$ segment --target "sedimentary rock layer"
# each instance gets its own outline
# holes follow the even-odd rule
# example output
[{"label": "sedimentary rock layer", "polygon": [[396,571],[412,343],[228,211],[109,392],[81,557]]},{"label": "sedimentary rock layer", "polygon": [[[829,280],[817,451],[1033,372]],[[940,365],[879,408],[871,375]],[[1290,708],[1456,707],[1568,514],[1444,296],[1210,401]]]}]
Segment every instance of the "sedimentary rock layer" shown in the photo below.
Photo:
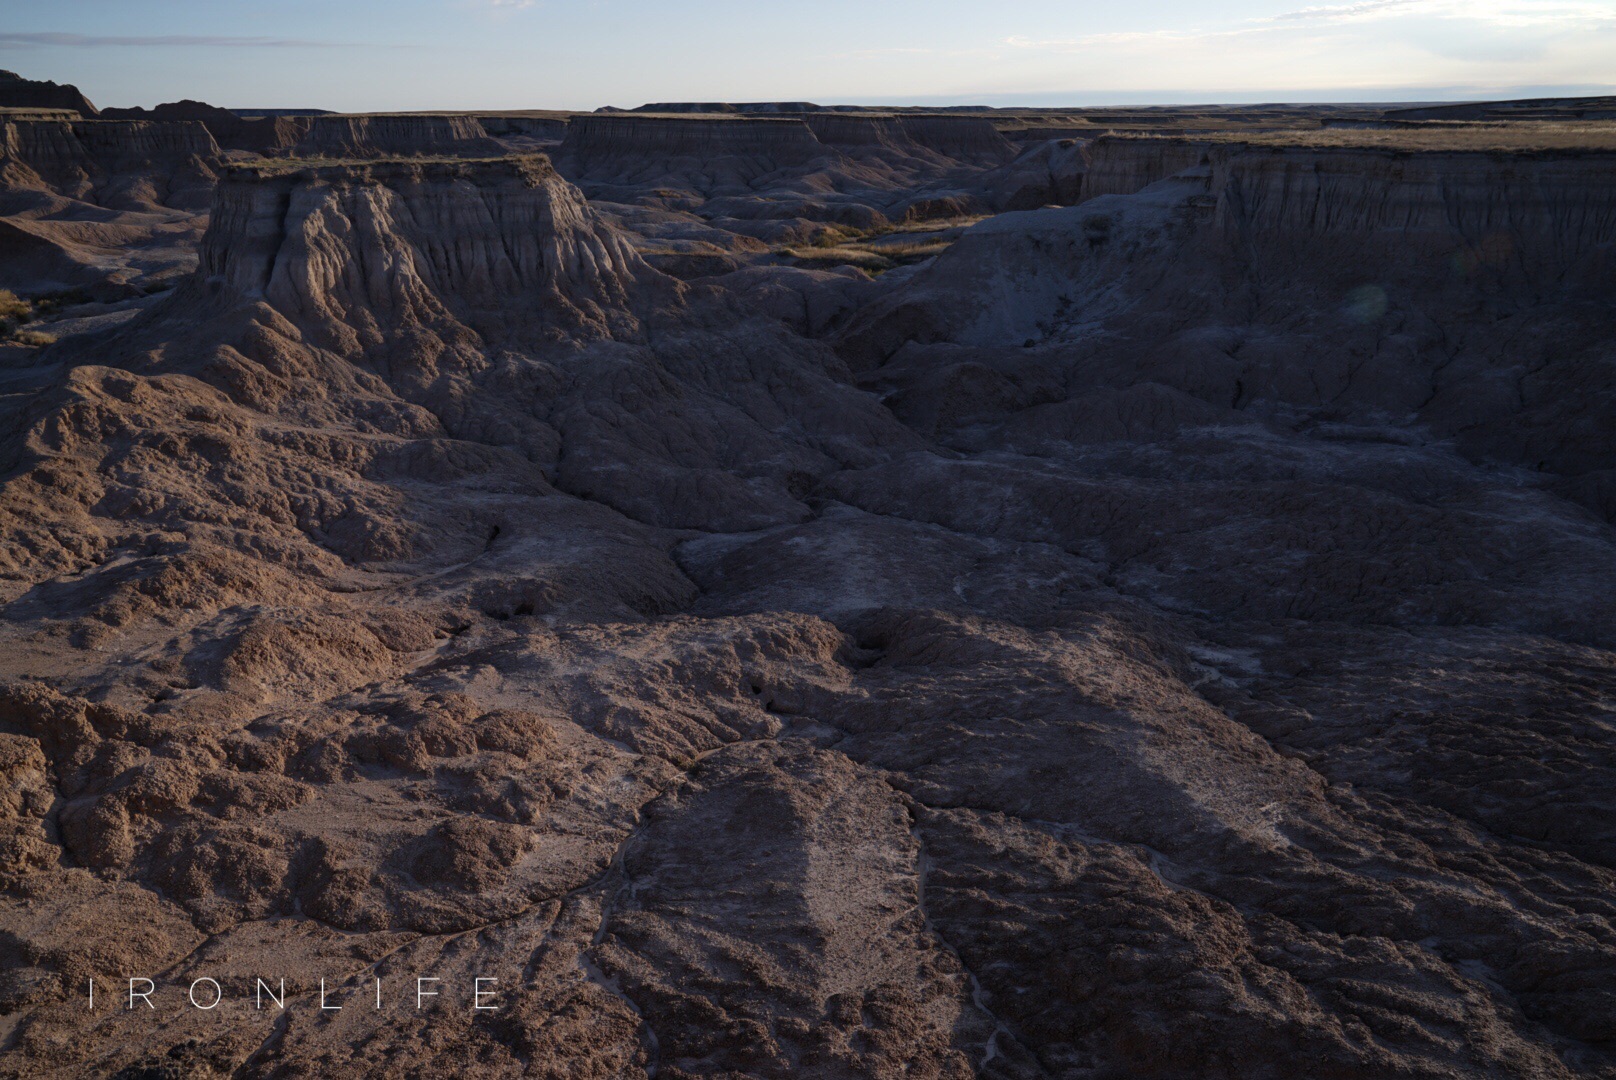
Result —
[{"label": "sedimentary rock layer", "polygon": [[205,168],[219,161],[220,149],[202,123],[181,121],[66,120],[8,121],[0,125],[0,168],[8,169],[7,187],[24,187],[39,182],[77,198],[118,174],[166,176],[178,170]]},{"label": "sedimentary rock layer", "polygon": [[510,321],[548,321],[574,335],[624,309],[634,276],[651,272],[622,238],[598,225],[575,190],[561,180],[541,157],[471,164],[390,162],[319,167],[247,166],[229,170],[220,185],[195,284],[211,306],[264,300],[305,329],[344,343],[372,343],[402,328],[457,320],[484,331]]},{"label": "sedimentary rock layer", "polygon": [[141,280],[171,279],[191,268],[221,157],[219,148],[200,122],[75,120],[9,120],[0,124],[0,208],[8,241],[0,249],[0,274],[7,288],[27,294],[85,288],[110,299],[142,291]]},{"label": "sedimentary rock layer", "polygon": [[311,118],[307,132],[299,139],[293,151],[296,156],[341,159],[410,156],[451,156],[478,157],[497,156],[503,152],[498,143],[489,138],[475,117],[429,114],[364,116],[318,116]]},{"label": "sedimentary rock layer", "polygon": [[1181,140],[1163,139],[1131,139],[1104,136],[1089,143],[1086,147],[1081,199],[1090,199],[1105,195],[1121,195],[1132,194],[1153,183],[1199,164],[1205,157],[1205,145]]},{"label": "sedimentary rock layer", "polygon": [[765,162],[777,167],[805,162],[825,151],[806,124],[796,119],[696,120],[610,116],[578,116],[571,122],[559,153],[590,162],[620,156],[669,157],[735,157]]},{"label": "sedimentary rock layer", "polygon": [[551,117],[516,115],[501,116],[491,115],[478,115],[477,120],[488,134],[495,137],[523,136],[545,141],[559,141],[565,137],[569,121],[562,116]]},{"label": "sedimentary rock layer", "polygon": [[922,146],[954,159],[982,163],[1003,162],[1016,154],[1016,147],[1000,134],[989,119],[977,117],[943,116],[906,116],[901,119],[904,129],[912,140]]}]

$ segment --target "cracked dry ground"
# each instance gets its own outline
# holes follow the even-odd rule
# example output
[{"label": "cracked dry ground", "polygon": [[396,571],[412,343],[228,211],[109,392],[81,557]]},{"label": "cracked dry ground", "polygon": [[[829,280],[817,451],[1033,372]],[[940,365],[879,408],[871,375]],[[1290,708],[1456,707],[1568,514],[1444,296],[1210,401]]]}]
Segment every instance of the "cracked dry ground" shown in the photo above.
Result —
[{"label": "cracked dry ground", "polygon": [[[1616,1077],[1612,602],[1616,557],[1609,521],[1499,457],[1514,428],[1467,456],[1419,424],[1393,430],[1353,404],[1437,401],[1444,370],[1487,381],[1490,353],[1417,323],[1318,330],[1271,298],[1233,345],[1179,322],[1168,345],[1138,342],[1162,320],[1135,303],[1129,338],[1033,342],[1019,324],[965,347],[937,338],[859,363],[750,310],[718,284],[676,283],[644,265],[568,186],[533,162],[370,171],[355,167],[227,182],[198,278],[116,334],[5,357],[4,621],[0,623],[0,1076],[1082,1077]],[[892,284],[882,332],[928,304],[954,318],[946,283],[1035,245],[1023,283],[1093,251],[1124,249],[1131,214],[1158,222],[1160,194],[1111,203],[1108,250],[1081,208],[986,223],[928,270]],[[1577,370],[1590,388],[1609,330],[1585,305],[1547,313],[1587,337]],[[156,1009],[85,1008],[89,979],[110,997],[133,975],[157,983]],[[1315,392],[1341,362],[1343,387],[1311,414],[1252,406]],[[1610,434],[1592,407],[1572,424],[1561,457]],[[226,990],[217,1010],[185,1008],[185,987],[205,976]],[[288,980],[285,1011],[252,1007],[259,976]],[[497,978],[499,1009],[469,1008],[476,977]],[[420,976],[438,978],[439,998],[415,1011]]]}]

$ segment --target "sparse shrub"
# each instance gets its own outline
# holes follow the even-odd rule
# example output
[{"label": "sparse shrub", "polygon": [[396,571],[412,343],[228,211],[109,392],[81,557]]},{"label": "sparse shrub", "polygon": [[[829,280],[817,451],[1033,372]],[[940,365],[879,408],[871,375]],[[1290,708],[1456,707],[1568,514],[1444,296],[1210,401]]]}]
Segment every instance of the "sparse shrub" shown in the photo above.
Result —
[{"label": "sparse shrub", "polygon": [[818,248],[837,248],[849,242],[858,240],[866,234],[855,228],[843,225],[832,225],[826,227],[824,231],[812,241],[812,246]]},{"label": "sparse shrub", "polygon": [[32,318],[32,305],[9,290],[0,290],[0,341],[11,340],[18,337],[18,326]]},{"label": "sparse shrub", "polygon": [[35,297],[31,301],[34,319],[45,318],[55,314],[64,308],[89,302],[91,298],[83,289],[76,288]]},{"label": "sparse shrub", "polygon": [[12,325],[27,321],[31,316],[32,308],[29,302],[20,298],[13,291],[0,289],[0,324],[6,324],[8,328]]},{"label": "sparse shrub", "polygon": [[30,330],[23,330],[15,333],[14,340],[23,345],[34,347],[42,347],[53,343],[57,340],[56,336],[46,332]]}]

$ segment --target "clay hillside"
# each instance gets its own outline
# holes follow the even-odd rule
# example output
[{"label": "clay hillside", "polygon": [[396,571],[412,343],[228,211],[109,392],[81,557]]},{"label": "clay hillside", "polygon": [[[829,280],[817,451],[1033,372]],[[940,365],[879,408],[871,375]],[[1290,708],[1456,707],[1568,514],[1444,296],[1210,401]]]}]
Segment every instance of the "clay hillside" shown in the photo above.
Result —
[{"label": "clay hillside", "polygon": [[1036,110],[823,108],[811,102],[659,104],[636,110],[376,114],[238,113],[196,101],[97,112],[72,86],[0,79],[0,1077],[1261,1078],[1616,1078],[1616,116],[1605,99],[1437,108],[1294,106]]}]

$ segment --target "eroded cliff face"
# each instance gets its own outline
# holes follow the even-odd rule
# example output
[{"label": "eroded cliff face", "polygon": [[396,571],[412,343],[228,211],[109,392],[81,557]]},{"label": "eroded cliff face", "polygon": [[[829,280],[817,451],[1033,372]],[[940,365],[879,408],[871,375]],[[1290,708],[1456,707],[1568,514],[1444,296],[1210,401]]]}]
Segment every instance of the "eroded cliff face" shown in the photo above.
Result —
[{"label": "eroded cliff face", "polygon": [[620,235],[600,225],[575,188],[562,181],[541,157],[471,165],[390,163],[317,167],[246,167],[231,171],[220,187],[209,232],[202,244],[198,283],[191,288],[212,305],[262,301],[336,349],[350,351],[376,345],[401,332],[458,323],[480,333],[549,333],[572,338],[634,333],[630,298],[638,280],[656,277]]},{"label": "eroded cliff face", "polygon": [[[1475,452],[1573,478],[1604,471],[1612,446],[1599,414],[1616,388],[1608,373],[1609,285],[1616,273],[1610,155],[1516,155],[1200,148],[1197,166],[1136,196],[1099,198],[1072,209],[1003,217],[972,230],[954,249],[865,313],[846,336],[846,354],[868,365],[893,356],[906,341],[1078,351],[1087,379],[1160,382],[1218,407],[1420,422]],[[1139,140],[1145,171],[1162,160],[1157,140]],[[1563,395],[1567,379],[1580,380],[1582,394]],[[1185,366],[1189,355],[1218,360]]]},{"label": "eroded cliff face", "polygon": [[708,183],[743,184],[787,167],[802,165],[829,152],[802,121],[784,119],[694,120],[603,115],[574,117],[556,154],[562,172],[584,179],[629,185],[659,176],[686,174],[709,178]]},{"label": "eroded cliff face", "polygon": [[821,113],[805,116],[804,122],[819,141],[828,145],[852,147],[878,147],[909,154],[921,153],[920,145],[912,139],[905,122],[897,117],[867,116],[854,114]]},{"label": "eroded cliff face", "polygon": [[[967,216],[983,208],[970,184],[983,171],[991,146],[967,153],[968,134],[953,145],[961,160],[912,139],[907,118],[822,111],[797,119],[724,118],[690,119],[663,116],[605,115],[575,117],[555,155],[557,168],[597,200],[635,206],[629,227],[649,233],[647,247],[670,257],[664,264],[702,270],[715,263],[725,269],[736,269],[743,261],[725,256],[750,254],[760,242],[779,244],[835,237],[833,225],[849,231],[879,231],[894,222]],[[700,220],[710,228],[689,228]]]},{"label": "eroded cliff face", "polygon": [[202,125],[194,121],[50,120],[9,121],[0,125],[0,224],[8,239],[0,249],[0,272],[8,288],[25,293],[49,293],[69,289],[84,289],[110,300],[183,275],[192,266],[221,159],[220,149]]},{"label": "eroded cliff face", "polygon": [[27,120],[0,123],[0,169],[4,170],[5,187],[9,189],[55,187],[70,195],[86,194],[90,189],[90,172],[93,165],[85,148],[75,136],[71,122],[63,120]]},{"label": "eroded cliff face", "polygon": [[100,120],[85,121],[35,120],[0,124],[0,169],[5,169],[5,187],[13,202],[12,190],[48,190],[77,199],[104,197],[108,203],[127,202],[140,196],[126,189],[139,184],[164,187],[161,204],[187,209],[211,199],[212,168],[220,162],[220,150],[203,125],[197,122]]},{"label": "eroded cliff face", "polygon": [[1083,187],[1087,164],[1087,144],[1076,139],[1050,139],[1032,143],[1015,154],[1011,160],[985,173],[969,186],[983,203],[1001,212],[1034,209],[1049,205],[1072,205],[1083,200]]},{"label": "eroded cliff face", "polygon": [[[1607,154],[1392,153],[1335,149],[1308,151],[1214,146],[1202,154],[1210,169],[1209,192],[1217,201],[1216,222],[1261,250],[1289,237],[1314,237],[1316,251],[1330,241],[1379,246],[1379,252],[1364,251],[1363,273],[1422,277],[1421,287],[1439,286],[1444,268],[1455,281],[1506,286],[1522,302],[1554,296],[1596,296],[1616,275],[1612,252],[1616,244],[1616,159]],[[1454,261],[1442,269],[1423,260],[1447,256]]]},{"label": "eroded cliff face", "polygon": [[1017,147],[997,131],[991,120],[978,117],[923,116],[902,118],[904,129],[912,140],[922,146],[956,160],[987,164],[1005,162],[1016,155]]},{"label": "eroded cliff face", "polygon": [[293,155],[300,157],[345,159],[366,158],[451,156],[456,157],[498,157],[504,150],[490,138],[474,117],[423,114],[363,116],[326,115],[313,117],[306,132],[294,146]]},{"label": "eroded cliff face", "polygon": [[106,119],[176,121],[197,121],[202,123],[221,148],[263,153],[271,153],[290,150],[308,129],[309,118],[279,116],[244,118],[226,109],[189,99],[179,101],[160,104],[148,110],[141,107],[106,109],[100,115]]},{"label": "eroded cliff face", "polygon": [[1200,164],[1205,158],[1206,148],[1203,144],[1169,139],[1129,139],[1103,137],[1087,143],[1081,180],[1081,199],[1085,200],[1105,195],[1131,195],[1158,181]]},{"label": "eroded cliff face", "polygon": [[540,117],[521,115],[495,116],[482,114],[477,120],[488,134],[495,137],[526,137],[545,142],[559,142],[565,136],[569,122],[565,117]]}]

